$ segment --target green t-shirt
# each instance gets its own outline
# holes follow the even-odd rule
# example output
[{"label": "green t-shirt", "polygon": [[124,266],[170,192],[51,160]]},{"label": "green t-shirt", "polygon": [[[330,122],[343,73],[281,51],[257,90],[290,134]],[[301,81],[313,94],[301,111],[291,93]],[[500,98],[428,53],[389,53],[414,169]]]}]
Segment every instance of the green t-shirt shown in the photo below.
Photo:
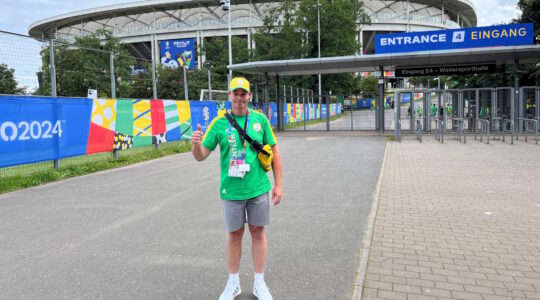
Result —
[{"label": "green t-shirt", "polygon": [[[265,171],[261,166],[257,157],[257,154],[246,141],[246,152],[245,163],[250,165],[250,171],[246,173],[243,178],[232,177],[228,176],[228,171],[230,159],[229,128],[229,123],[227,119],[224,115],[220,115],[212,120],[203,138],[202,145],[212,151],[213,151],[219,143],[220,151],[221,177],[220,195],[222,200],[246,200],[258,196],[271,190],[271,184]],[[249,108],[249,124],[247,124],[247,134],[253,139],[263,144],[268,144],[272,146],[276,144],[276,140],[267,118],[265,115]],[[238,153],[242,151],[243,147],[239,136],[235,128],[231,124],[232,139],[235,139]],[[246,120],[246,116],[233,116],[242,129]]]}]

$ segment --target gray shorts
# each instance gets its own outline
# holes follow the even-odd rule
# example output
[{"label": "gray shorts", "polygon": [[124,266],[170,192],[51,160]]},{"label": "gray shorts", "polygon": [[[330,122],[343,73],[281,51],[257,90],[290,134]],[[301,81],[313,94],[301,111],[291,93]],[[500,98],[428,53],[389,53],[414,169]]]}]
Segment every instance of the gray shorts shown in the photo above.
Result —
[{"label": "gray shorts", "polygon": [[237,231],[245,223],[257,226],[264,226],[270,224],[270,205],[269,194],[268,192],[247,200],[222,200],[222,209],[224,217],[226,229],[229,232]]}]

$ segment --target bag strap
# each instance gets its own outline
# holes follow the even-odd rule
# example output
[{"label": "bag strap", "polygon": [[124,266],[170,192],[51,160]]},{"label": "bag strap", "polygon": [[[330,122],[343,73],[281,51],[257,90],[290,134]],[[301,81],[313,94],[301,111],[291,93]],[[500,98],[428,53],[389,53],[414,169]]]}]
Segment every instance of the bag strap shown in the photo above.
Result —
[{"label": "bag strap", "polygon": [[270,155],[267,151],[263,149],[263,147],[259,142],[255,141],[248,135],[245,132],[239,125],[237,122],[227,110],[225,114],[225,115],[231,125],[236,129],[240,136],[244,138],[257,153],[261,153],[261,152],[265,155],[269,157]]}]

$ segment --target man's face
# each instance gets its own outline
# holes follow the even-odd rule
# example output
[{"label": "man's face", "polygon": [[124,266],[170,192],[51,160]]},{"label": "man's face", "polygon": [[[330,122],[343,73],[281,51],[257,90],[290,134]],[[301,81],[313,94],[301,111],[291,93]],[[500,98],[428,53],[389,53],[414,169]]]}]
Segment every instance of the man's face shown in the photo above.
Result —
[{"label": "man's face", "polygon": [[243,110],[247,109],[248,105],[248,102],[252,94],[248,92],[243,89],[239,88],[230,93],[229,91],[229,96],[231,100],[232,104],[232,107],[236,110]]}]

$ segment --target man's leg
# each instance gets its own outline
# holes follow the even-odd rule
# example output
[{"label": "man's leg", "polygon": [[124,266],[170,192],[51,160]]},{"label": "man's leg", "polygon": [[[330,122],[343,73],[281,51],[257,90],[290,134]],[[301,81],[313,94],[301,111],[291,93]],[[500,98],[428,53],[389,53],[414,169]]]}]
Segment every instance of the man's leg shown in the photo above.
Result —
[{"label": "man's leg", "polygon": [[227,233],[227,257],[229,273],[231,274],[235,274],[239,272],[240,262],[242,254],[242,239],[244,231],[244,227],[242,224],[242,227],[236,231]]},{"label": "man's leg", "polygon": [[267,251],[267,241],[265,233],[265,229],[264,226],[256,226],[250,224],[249,228],[252,238],[252,254],[254,263],[254,267],[255,273],[264,273],[266,261]]},{"label": "man's leg", "polygon": [[242,253],[242,238],[244,230],[244,224],[239,229],[233,232],[227,232],[227,258],[229,274],[229,278],[226,286],[224,290],[220,295],[219,300],[232,300],[238,296],[241,292],[239,277],[239,269],[240,261]]},{"label": "man's leg", "polygon": [[273,299],[264,279],[264,273],[266,261],[267,251],[267,241],[264,226],[256,226],[250,224],[249,226],[250,232],[252,236],[252,253],[253,257],[255,274],[254,279],[254,289],[253,294],[260,300],[271,300]]}]

